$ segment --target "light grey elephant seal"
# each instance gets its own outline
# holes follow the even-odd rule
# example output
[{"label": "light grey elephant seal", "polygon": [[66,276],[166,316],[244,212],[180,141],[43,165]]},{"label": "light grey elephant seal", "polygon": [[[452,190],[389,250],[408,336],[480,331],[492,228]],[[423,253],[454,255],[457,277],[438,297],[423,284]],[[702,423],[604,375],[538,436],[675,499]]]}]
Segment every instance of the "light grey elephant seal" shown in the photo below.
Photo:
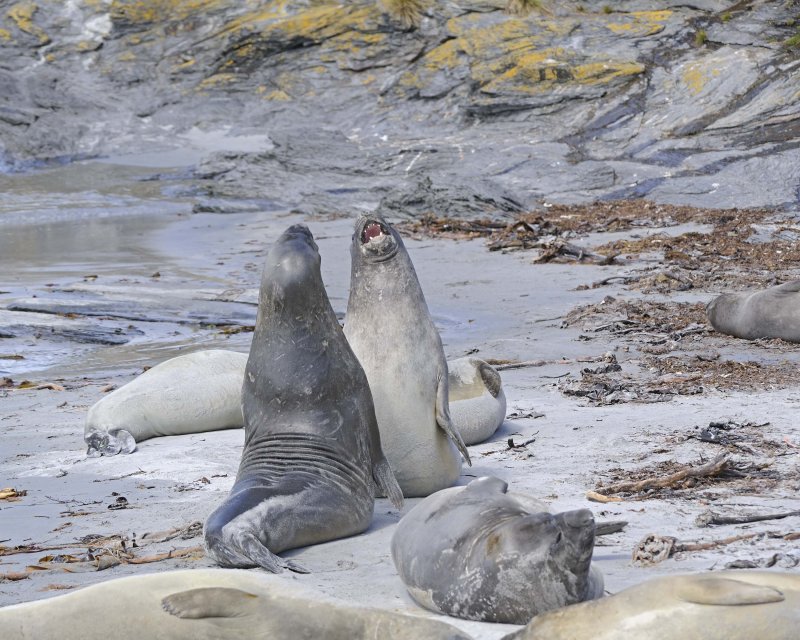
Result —
[{"label": "light grey elephant seal", "polygon": [[791,342],[800,342],[800,279],[756,292],[724,293],[713,300],[705,307],[709,322],[717,331],[743,339],[778,338]]},{"label": "light grey elephant seal", "polygon": [[110,580],[53,598],[0,608],[0,627],[3,640],[293,640],[304,638],[324,638],[328,640],[372,640],[376,638],[390,638],[394,640],[470,640],[469,636],[442,622],[375,609],[357,608],[325,602],[287,586],[285,581],[271,580],[263,574],[239,570],[196,569],[165,572]]},{"label": "light grey elephant seal", "polygon": [[507,636],[503,640],[794,640],[800,636],[800,574],[784,572],[746,571],[725,571],[712,573],[671,576],[649,580],[603,599],[574,605],[538,616],[524,629]]},{"label": "light grey elephant seal", "polygon": [[209,556],[220,565],[231,567],[259,566],[277,573],[284,567],[304,572],[297,564],[274,555],[281,551],[357,534],[370,525],[377,485],[399,509],[403,496],[384,455],[366,376],[347,342],[328,299],[320,273],[320,256],[312,235],[305,225],[294,225],[284,232],[269,251],[261,283],[258,314],[242,391],[242,408],[245,425],[245,441],[240,466],[230,494],[205,522],[204,535]]},{"label": "light grey elephant seal", "polygon": [[481,477],[464,486],[442,490],[420,502],[401,519],[391,541],[392,556],[396,567],[411,596],[425,608],[457,617],[482,621],[524,624],[540,613],[603,595],[602,576],[591,564],[595,533],[594,519],[590,511],[584,509],[556,514],[548,513],[544,505],[533,499],[506,493],[507,483],[495,477]]},{"label": "light grey elephant seal", "polygon": [[450,415],[466,445],[478,444],[490,438],[504,421],[506,414],[506,400],[500,375],[493,367],[481,359],[470,357],[464,357],[447,362],[449,374],[448,382]]},{"label": "light grey elephant seal", "polygon": [[425,496],[454,484],[461,472],[461,454],[469,462],[467,450],[449,415],[448,372],[441,340],[432,320],[413,266],[402,240],[396,230],[378,216],[365,216],[357,220],[351,246],[351,283],[344,330],[349,342],[365,371],[372,392],[384,450],[405,496]]},{"label": "light grey elephant seal", "polygon": [[[241,393],[248,354],[225,350],[205,350],[175,357],[160,363],[94,404],[88,411],[84,436],[89,457],[134,452],[138,441],[165,435],[179,435],[242,427]],[[505,410],[505,399],[497,372],[483,361],[472,358],[461,358],[447,363],[449,371],[450,413],[455,424],[463,424],[466,444],[477,443],[489,437],[503,421]]]},{"label": "light grey elephant seal", "polygon": [[140,441],[157,436],[176,435],[237,427],[242,426],[241,399],[242,375],[248,355],[226,350],[204,350],[172,358],[155,366],[94,404],[88,411],[84,434],[90,456],[132,453]]}]

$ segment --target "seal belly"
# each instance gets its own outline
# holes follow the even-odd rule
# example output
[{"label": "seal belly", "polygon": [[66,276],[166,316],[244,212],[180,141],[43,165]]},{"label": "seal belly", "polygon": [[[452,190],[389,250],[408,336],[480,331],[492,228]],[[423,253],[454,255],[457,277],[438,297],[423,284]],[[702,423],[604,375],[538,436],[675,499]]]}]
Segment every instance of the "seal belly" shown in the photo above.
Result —
[{"label": "seal belly", "polygon": [[357,534],[365,530],[371,521],[374,499],[374,488],[367,471],[350,459],[351,455],[329,440],[306,433],[276,433],[247,443],[235,484],[226,500],[208,518],[205,528],[205,540],[209,555],[222,566],[235,567],[260,566],[275,571],[274,563],[283,566],[273,554],[286,550]]}]

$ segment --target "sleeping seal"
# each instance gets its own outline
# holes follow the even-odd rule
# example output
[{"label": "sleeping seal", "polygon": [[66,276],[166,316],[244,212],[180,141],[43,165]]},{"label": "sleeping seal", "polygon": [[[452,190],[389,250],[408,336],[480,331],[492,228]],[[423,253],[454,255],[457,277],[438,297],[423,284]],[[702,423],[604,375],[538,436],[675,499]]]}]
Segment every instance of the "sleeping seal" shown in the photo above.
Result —
[{"label": "sleeping seal", "polygon": [[800,279],[756,292],[728,293],[720,295],[707,305],[706,311],[709,322],[719,332],[744,339],[777,338],[792,342],[800,342]]},{"label": "sleeping seal", "polygon": [[283,233],[268,253],[260,287],[258,316],[242,388],[242,408],[245,426],[245,440],[240,466],[230,494],[205,522],[204,535],[209,556],[220,565],[232,567],[259,566],[278,573],[284,567],[299,571],[304,569],[275,555],[280,551],[357,534],[369,527],[374,504],[375,482],[399,509],[403,497],[381,448],[381,442],[367,380],[345,338],[327,296],[321,277],[319,252],[309,229],[296,224]]},{"label": "sleeping seal", "polygon": [[305,594],[263,574],[239,570],[195,569],[121,578],[104,582],[53,598],[0,608],[0,625],[3,640],[141,640],[145,639],[194,640],[294,640],[300,638],[325,638],[331,640],[370,640],[376,638],[390,638],[398,640],[470,640],[469,636],[442,622],[375,609],[358,608],[320,601],[311,594]]},{"label": "sleeping seal", "polygon": [[226,350],[204,350],[172,358],[155,366],[94,404],[89,410],[85,426],[84,437],[90,456],[132,453],[139,441],[158,436],[187,434],[242,426],[241,399],[242,378],[248,355]]},{"label": "sleeping seal", "polygon": [[449,401],[450,415],[466,445],[478,444],[491,437],[504,421],[506,413],[506,400],[500,375],[493,367],[481,359],[470,357],[464,357],[447,362],[448,371]]},{"label": "sleeping seal", "polygon": [[351,283],[344,331],[367,376],[372,393],[384,450],[405,496],[425,496],[454,484],[461,472],[461,454],[469,462],[467,450],[449,415],[448,370],[440,337],[431,318],[413,266],[400,236],[391,226],[378,216],[364,216],[357,221],[351,247]]},{"label": "sleeping seal", "polygon": [[594,520],[590,511],[584,509],[550,515],[542,503],[530,498],[506,493],[507,483],[495,477],[481,477],[464,486],[445,489],[423,500],[401,519],[391,541],[392,556],[396,567],[411,596],[425,608],[457,617],[482,621],[524,624],[540,613],[603,595],[602,575],[591,566],[595,532]]},{"label": "sleeping seal", "polygon": [[692,638],[707,640],[797,640],[800,627],[800,574],[784,572],[750,571],[721,571],[723,572],[672,576],[652,579],[600,600],[578,604],[537,616],[527,627],[503,638],[507,640],[685,640]]}]

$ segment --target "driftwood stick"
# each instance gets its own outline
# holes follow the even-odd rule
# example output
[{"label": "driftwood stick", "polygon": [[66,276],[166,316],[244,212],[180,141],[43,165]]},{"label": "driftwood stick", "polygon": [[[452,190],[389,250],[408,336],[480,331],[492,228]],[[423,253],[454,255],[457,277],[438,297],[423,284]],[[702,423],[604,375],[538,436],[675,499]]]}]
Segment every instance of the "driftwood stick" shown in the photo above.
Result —
[{"label": "driftwood stick", "polygon": [[742,524],[778,519],[800,515],[800,511],[795,511],[773,514],[757,514],[738,516],[726,516],[718,514],[709,510],[700,514],[695,521],[696,526],[703,527],[715,525]]},{"label": "driftwood stick", "polygon": [[697,551],[708,550],[723,546],[739,541],[753,538],[762,534],[759,533],[752,533],[750,534],[744,534],[707,542],[687,543],[675,543],[672,550],[672,553],[686,551]]},{"label": "driftwood stick", "polygon": [[500,371],[528,367],[538,367],[550,365],[568,365],[580,363],[592,363],[605,361],[607,356],[596,356],[580,357],[573,359],[549,360],[535,360],[515,362],[505,362],[489,359],[486,360],[488,364],[492,365],[496,370]]},{"label": "driftwood stick", "polygon": [[201,544],[193,547],[178,549],[143,557],[137,557],[122,559],[125,564],[145,564],[175,558],[182,558],[197,554],[203,554],[204,548]]},{"label": "driftwood stick", "polygon": [[635,493],[652,489],[657,489],[669,487],[689,478],[710,477],[718,475],[727,468],[729,457],[724,454],[703,465],[694,467],[688,466],[666,477],[653,477],[635,482],[624,482],[597,489],[600,494],[611,494],[625,492]]},{"label": "driftwood stick", "polygon": [[617,497],[613,496],[609,496],[603,495],[594,491],[588,491],[586,494],[586,498],[591,501],[600,503],[623,502],[622,498]]}]

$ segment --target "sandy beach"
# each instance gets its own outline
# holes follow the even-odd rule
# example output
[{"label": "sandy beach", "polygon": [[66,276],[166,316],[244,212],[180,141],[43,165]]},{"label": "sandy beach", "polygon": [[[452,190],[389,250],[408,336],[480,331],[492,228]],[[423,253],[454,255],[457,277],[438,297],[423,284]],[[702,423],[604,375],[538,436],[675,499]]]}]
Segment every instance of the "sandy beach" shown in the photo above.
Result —
[{"label": "sandy beach", "polygon": [[[513,491],[531,494],[558,510],[589,507],[597,520],[626,520],[625,530],[598,539],[594,557],[610,593],[660,574],[723,569],[727,566],[794,567],[800,560],[797,517],[748,524],[699,527],[694,520],[709,509],[721,514],[776,513],[798,509],[800,430],[794,417],[800,398],[796,377],[798,357],[790,344],[729,339],[700,324],[666,328],[660,338],[651,326],[634,333],[601,328],[619,320],[621,303],[663,304],[662,317],[677,318],[681,306],[708,302],[714,294],[702,287],[652,294],[620,283],[636,269],[660,264],[664,256],[599,265],[570,262],[534,264],[532,252],[488,251],[484,239],[453,239],[408,232],[406,242],[449,359],[469,354],[499,362],[530,364],[501,371],[508,402],[508,419],[490,441],[469,448],[474,466],[464,468],[460,484],[489,473],[507,481]],[[308,223],[321,249],[323,277],[335,311],[344,314],[349,280],[349,247],[353,218],[311,218],[286,211],[193,214],[177,204],[160,212],[30,224],[4,223],[0,237],[4,268],[0,278],[0,307],[49,305],[62,311],[57,320],[127,337],[123,344],[84,343],[41,331],[0,339],[0,424],[0,484],[25,494],[0,504],[0,606],[53,596],[69,589],[127,575],[207,565],[197,527],[223,498],[234,481],[244,435],[239,429],[148,440],[129,456],[86,458],[82,436],[87,407],[149,366],[177,354],[210,347],[248,351],[257,285],[266,249],[282,230],[296,222]],[[389,541],[401,514],[379,498],[372,527],[363,535],[290,552],[312,573],[273,575],[327,599],[427,616],[407,595],[390,558]],[[598,503],[587,500],[586,492],[621,481],[669,476],[687,465],[695,467],[727,455],[729,473],[621,495],[621,502]],[[670,352],[697,362],[760,363],[745,384],[729,385],[723,367],[709,374],[648,369],[648,358],[671,341]],[[649,534],[676,538],[672,557],[646,566],[631,561],[634,549]],[[581,244],[665,234],[675,236],[706,226],[687,224],[584,235]],[[591,394],[592,371],[618,362],[617,396]],[[498,639],[514,627],[446,619],[477,638]],[[712,423],[728,424],[716,430],[733,437],[714,442],[699,436]],[[96,317],[77,312],[74,306],[102,300],[104,312]],[[680,551],[680,544],[718,542],[741,537],[712,548]],[[115,556],[120,562],[98,571],[95,556]]]}]

